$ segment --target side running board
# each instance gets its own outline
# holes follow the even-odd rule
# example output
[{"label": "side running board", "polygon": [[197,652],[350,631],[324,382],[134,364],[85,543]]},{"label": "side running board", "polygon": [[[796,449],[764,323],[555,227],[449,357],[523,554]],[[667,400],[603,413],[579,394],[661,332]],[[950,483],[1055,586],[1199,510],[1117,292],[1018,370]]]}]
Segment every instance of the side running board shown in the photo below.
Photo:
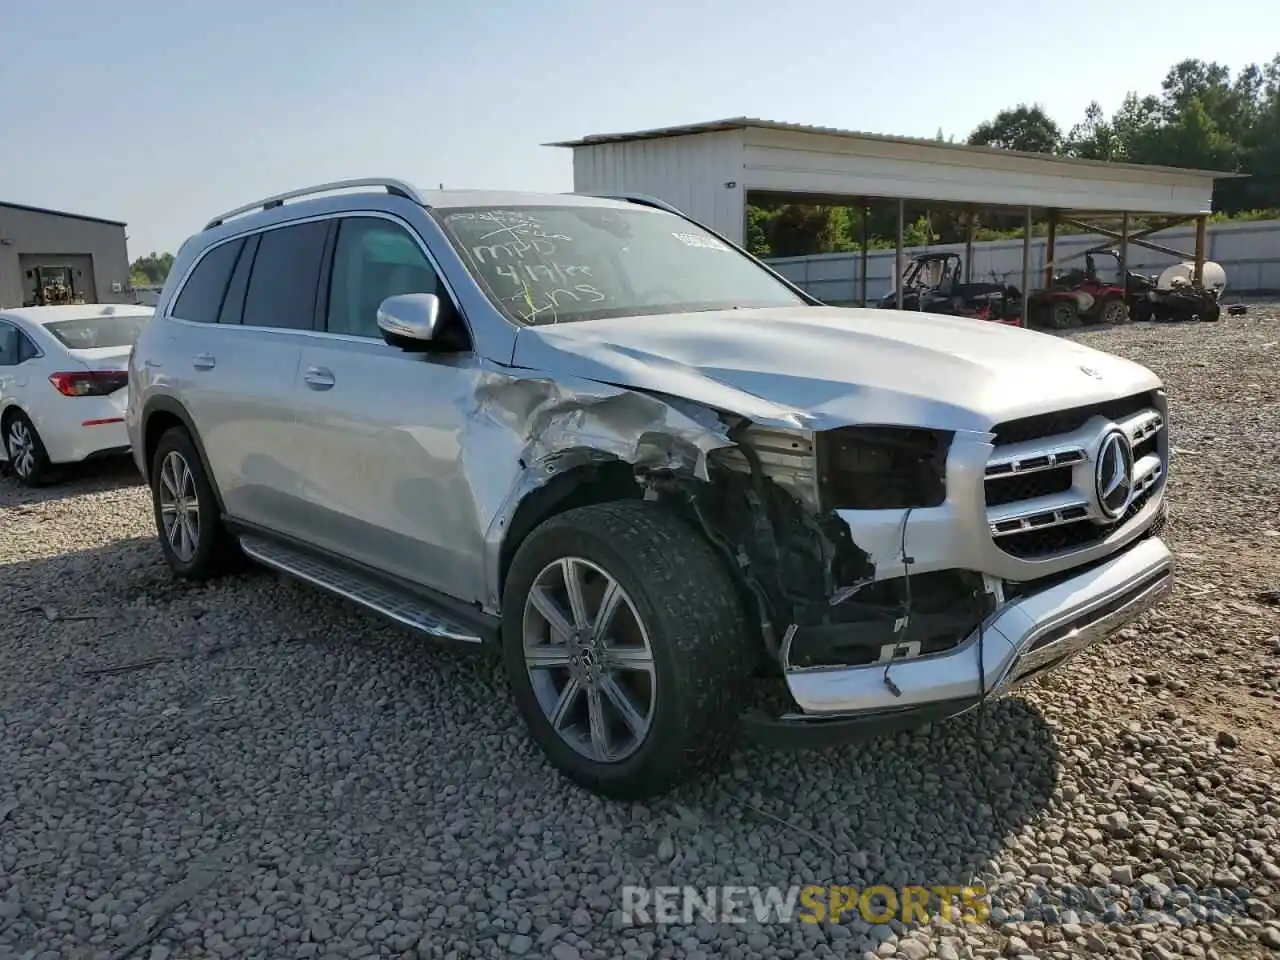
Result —
[{"label": "side running board", "polygon": [[337,565],[282,544],[253,536],[243,535],[240,539],[242,549],[248,556],[264,565],[357,603],[377,613],[423,633],[442,639],[474,643],[483,642],[476,630],[458,624],[421,599],[399,591],[394,591]]}]

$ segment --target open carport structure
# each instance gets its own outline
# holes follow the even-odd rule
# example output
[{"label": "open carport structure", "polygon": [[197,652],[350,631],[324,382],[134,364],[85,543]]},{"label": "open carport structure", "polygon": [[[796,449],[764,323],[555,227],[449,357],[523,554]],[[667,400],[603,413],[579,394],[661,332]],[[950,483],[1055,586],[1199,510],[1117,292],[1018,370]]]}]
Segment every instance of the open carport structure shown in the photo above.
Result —
[{"label": "open carport structure", "polygon": [[[1215,180],[1236,175],[1223,172],[1104,162],[745,118],[737,118],[625,133],[601,134],[546,145],[573,148],[574,192],[588,194],[642,193],[664,200],[738,245],[745,242],[747,205],[786,201],[865,208],[871,202],[897,201],[897,262],[901,268],[906,203],[926,202],[936,209],[959,206],[974,212],[1014,214],[1024,221],[1021,291],[1031,290],[1030,252],[1033,223],[1048,223],[1044,284],[1053,277],[1056,232],[1062,223],[1102,233],[1119,249],[1121,278],[1125,276],[1127,249],[1131,243],[1194,261],[1196,280],[1202,278],[1206,228]],[[1184,253],[1155,243],[1152,233],[1194,218],[1197,225],[1195,251]],[[862,304],[866,302],[866,247],[863,243]],[[1131,233],[1130,220],[1141,217],[1147,226]],[[1027,325],[1027,297],[1023,298],[1022,324]],[[902,283],[895,284],[901,307]],[[966,271],[971,270],[972,256],[966,256]]]}]

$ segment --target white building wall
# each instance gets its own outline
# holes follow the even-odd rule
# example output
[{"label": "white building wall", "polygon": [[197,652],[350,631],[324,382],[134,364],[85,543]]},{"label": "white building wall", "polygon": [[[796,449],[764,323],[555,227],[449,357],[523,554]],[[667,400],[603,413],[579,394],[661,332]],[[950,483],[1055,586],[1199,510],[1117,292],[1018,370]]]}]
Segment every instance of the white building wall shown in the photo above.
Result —
[{"label": "white building wall", "polygon": [[[1226,296],[1280,292],[1280,221],[1257,221],[1209,225],[1206,258],[1222,265],[1227,275]],[[781,274],[820,299],[834,303],[855,303],[860,297],[859,252],[768,259],[769,263]],[[973,279],[1021,284],[1022,240],[1016,239],[973,244]],[[867,290],[869,302],[893,291],[894,250],[868,253]],[[1062,264],[1062,258],[1106,242],[1106,238],[1091,234],[1058,236],[1056,255],[1063,270],[1085,265],[1082,256]],[[1128,268],[1136,272],[1153,275],[1181,259],[1129,244]],[[1151,237],[1152,242],[1187,251],[1189,261],[1194,247],[1194,227],[1165,230]],[[1031,286],[1041,286],[1045,257],[1045,239],[1032,240]],[[964,243],[931,245],[928,251],[965,254]],[[1095,259],[1104,277],[1114,277],[1114,261],[1105,256]],[[924,252],[926,248],[907,248],[906,256]]]},{"label": "white building wall", "polygon": [[744,241],[745,195],[742,180],[742,130],[733,130],[680,137],[580,146],[573,149],[574,192],[586,194],[620,192],[645,193],[671,203],[690,216],[739,244]]}]

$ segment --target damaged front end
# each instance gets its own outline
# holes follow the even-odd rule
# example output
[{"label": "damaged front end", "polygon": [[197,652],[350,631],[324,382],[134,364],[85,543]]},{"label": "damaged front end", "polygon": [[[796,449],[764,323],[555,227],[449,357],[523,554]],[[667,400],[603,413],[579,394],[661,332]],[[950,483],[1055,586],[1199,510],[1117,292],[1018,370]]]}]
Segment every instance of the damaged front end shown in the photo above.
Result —
[{"label": "damaged front end", "polygon": [[[984,484],[993,447],[991,434],[882,424],[807,429],[802,415],[777,410],[749,418],[660,393],[581,382],[494,379],[481,396],[495,441],[470,447],[492,451],[519,438],[515,457],[494,457],[487,462],[519,463],[519,475],[492,478],[490,597],[496,605],[506,559],[531,525],[560,505],[642,496],[680,512],[719,550],[734,578],[755,634],[744,650],[761,682],[761,700],[748,706],[742,717],[755,738],[776,745],[815,746],[958,714],[1065,660],[1137,616],[1170,589],[1171,555],[1151,529],[1078,567],[1068,559],[1055,559],[1043,575],[1007,577],[1010,562],[991,537]],[[1019,588],[1006,598],[1007,583]]]},{"label": "damaged front end", "polygon": [[[946,500],[946,464],[952,433],[894,426],[855,426],[816,432],[765,427],[740,419],[727,432],[734,446],[710,452],[706,481],[667,471],[650,471],[644,480],[656,496],[683,505],[724,555],[756,609],[765,673],[786,678],[787,694],[781,706],[794,722],[806,707],[796,699],[796,676],[865,667],[945,652],[960,646],[997,607],[999,589],[976,571],[937,569],[914,573],[906,532],[912,511],[937,507]],[[877,556],[858,543],[848,520],[862,510],[878,517],[901,515],[899,548],[892,557]],[[893,676],[885,674],[886,689],[893,689]]]}]

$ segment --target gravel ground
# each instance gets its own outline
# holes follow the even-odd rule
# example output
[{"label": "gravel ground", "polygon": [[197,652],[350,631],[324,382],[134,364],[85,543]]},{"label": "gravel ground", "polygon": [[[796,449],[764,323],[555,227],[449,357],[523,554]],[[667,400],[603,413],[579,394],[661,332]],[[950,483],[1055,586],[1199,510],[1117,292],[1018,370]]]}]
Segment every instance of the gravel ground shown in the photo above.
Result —
[{"label": "gravel ground", "polygon": [[[1256,957],[1280,946],[1280,722],[1280,312],[1272,304],[1213,326],[1137,326],[1072,333],[1073,338],[1147,362],[1168,380],[1176,451],[1169,536],[1181,559],[1181,580],[1172,600],[1072,670],[994,706],[984,720],[982,765],[973,719],[824,754],[794,755],[744,749],[726,774],[643,807],[610,804],[568,787],[548,769],[525,735],[494,664],[416,639],[343,603],[258,570],[205,588],[172,583],[154,540],[147,499],[129,464],[101,467],[34,495],[0,479],[0,865],[0,958],[163,957],[666,957],[981,956]],[[711,923],[618,929],[619,885],[965,884],[977,876],[998,890],[990,924],[871,925],[856,917],[837,925]],[[1042,906],[1019,914],[1005,896],[1036,891]],[[1167,910],[1134,918],[1135,895],[1156,904],[1165,894]]]}]

